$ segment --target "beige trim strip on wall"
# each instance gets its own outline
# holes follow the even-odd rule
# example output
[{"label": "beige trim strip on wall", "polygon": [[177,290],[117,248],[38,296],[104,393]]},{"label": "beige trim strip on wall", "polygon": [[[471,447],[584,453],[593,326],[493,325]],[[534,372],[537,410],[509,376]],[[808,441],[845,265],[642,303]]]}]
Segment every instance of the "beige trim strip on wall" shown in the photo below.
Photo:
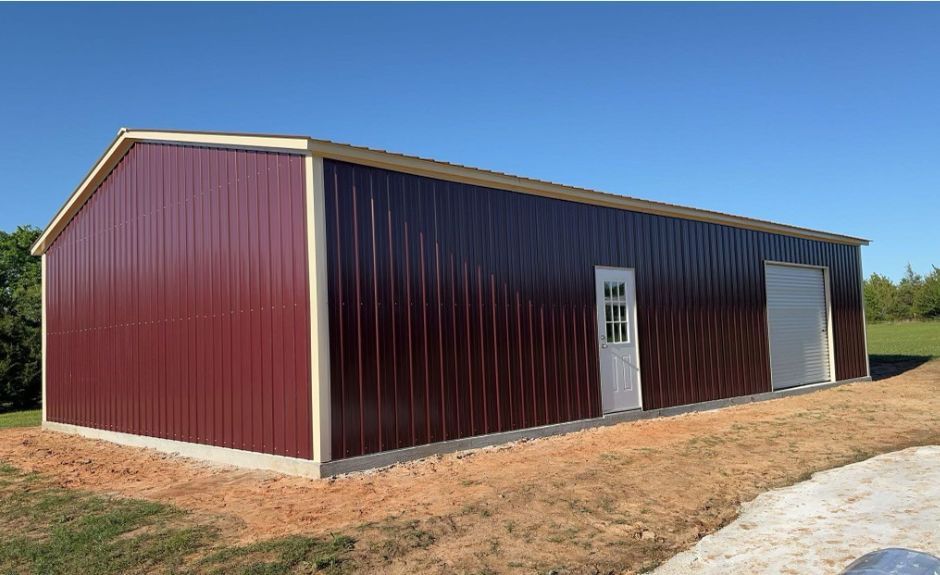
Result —
[{"label": "beige trim strip on wall", "polygon": [[311,387],[312,410],[313,460],[319,463],[331,460],[331,415],[327,281],[327,256],[325,198],[323,158],[308,154],[305,158],[306,196],[305,206],[306,210],[308,273],[310,296]]},{"label": "beige trim strip on wall", "polygon": [[465,183],[589,204],[700,221],[815,240],[854,245],[868,245],[868,240],[860,238],[706,210],[634,198],[521,177],[427,159],[297,136],[150,130],[121,129],[109,148],[93,167],[50,223],[31,249],[34,256],[45,252],[68,222],[135,141],[145,141],[296,152],[310,152],[317,156]]},{"label": "beige trim strip on wall", "polygon": [[866,376],[871,378],[871,363],[869,353],[867,330],[867,321],[864,288],[864,280],[865,282],[862,260],[861,246],[858,246],[859,278],[859,284],[862,318],[862,322],[864,346],[864,351],[866,367]]}]

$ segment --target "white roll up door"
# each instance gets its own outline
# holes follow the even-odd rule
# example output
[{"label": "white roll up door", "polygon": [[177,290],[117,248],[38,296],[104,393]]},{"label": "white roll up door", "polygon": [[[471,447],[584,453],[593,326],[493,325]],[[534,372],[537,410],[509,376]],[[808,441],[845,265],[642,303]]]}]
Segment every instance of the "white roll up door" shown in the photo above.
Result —
[{"label": "white roll up door", "polygon": [[823,269],[817,268],[766,264],[766,283],[772,381],[773,389],[779,389],[831,380],[831,355],[829,345],[826,281]]}]

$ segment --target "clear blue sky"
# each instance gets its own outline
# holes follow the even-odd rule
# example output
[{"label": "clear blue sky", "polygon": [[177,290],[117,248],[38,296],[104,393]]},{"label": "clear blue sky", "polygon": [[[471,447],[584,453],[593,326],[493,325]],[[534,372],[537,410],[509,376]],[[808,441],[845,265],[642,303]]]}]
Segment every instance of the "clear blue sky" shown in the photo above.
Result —
[{"label": "clear blue sky", "polygon": [[44,226],[121,126],[296,133],[420,155],[618,193],[718,210],[871,238],[875,242],[864,251],[865,268],[898,278],[908,260],[921,272],[940,262],[940,4],[640,5],[179,5],[4,5],[0,5],[0,230],[25,223]]}]

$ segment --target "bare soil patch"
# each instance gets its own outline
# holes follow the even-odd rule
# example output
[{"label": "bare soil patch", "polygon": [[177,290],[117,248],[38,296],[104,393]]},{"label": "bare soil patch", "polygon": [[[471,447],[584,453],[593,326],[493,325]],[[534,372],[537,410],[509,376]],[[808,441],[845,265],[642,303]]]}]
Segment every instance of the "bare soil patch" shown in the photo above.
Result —
[{"label": "bare soil patch", "polygon": [[654,566],[729,522],[738,514],[738,505],[765,490],[805,480],[814,472],[915,445],[940,444],[940,360],[879,381],[847,385],[810,394],[701,413],[637,422],[421,461],[367,474],[320,481],[208,465],[154,452],[33,429],[0,430],[0,460],[23,470],[38,472],[65,487],[159,501],[218,518],[227,539],[243,543],[291,534],[346,534],[357,540],[349,565],[358,570],[394,573],[533,572],[581,573],[638,572]]}]

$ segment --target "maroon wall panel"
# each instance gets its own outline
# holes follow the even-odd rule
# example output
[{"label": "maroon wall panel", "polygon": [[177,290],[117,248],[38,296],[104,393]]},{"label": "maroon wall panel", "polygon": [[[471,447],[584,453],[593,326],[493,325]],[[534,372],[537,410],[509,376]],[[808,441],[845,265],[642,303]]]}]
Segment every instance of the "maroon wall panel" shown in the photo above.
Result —
[{"label": "maroon wall panel", "polygon": [[635,268],[644,407],[651,409],[769,391],[770,383],[763,266],[765,259],[830,266],[836,367],[839,380],[867,375],[861,307],[858,248],[667,217],[611,209],[450,182],[326,160],[327,216],[333,443],[334,459],[444,440],[592,417],[601,415],[595,318],[594,265]]},{"label": "maroon wall panel", "polygon": [[302,156],[158,144],[136,144],[78,213],[47,252],[47,417],[52,421],[170,439],[304,458],[311,458],[311,429],[309,316],[304,207],[304,172]]}]

